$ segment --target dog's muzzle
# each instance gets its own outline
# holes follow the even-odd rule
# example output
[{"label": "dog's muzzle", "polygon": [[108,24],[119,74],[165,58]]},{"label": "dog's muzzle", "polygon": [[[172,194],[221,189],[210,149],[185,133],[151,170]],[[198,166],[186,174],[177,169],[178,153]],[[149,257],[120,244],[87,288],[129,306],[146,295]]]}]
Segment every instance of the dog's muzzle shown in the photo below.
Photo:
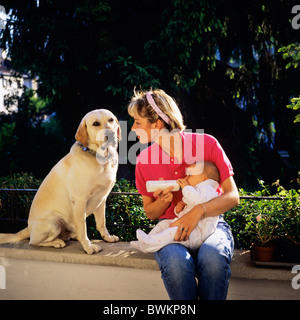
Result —
[{"label": "dog's muzzle", "polygon": [[111,130],[105,130],[105,142],[102,144],[101,149],[104,151],[109,145],[116,146],[117,142],[116,136],[116,132],[115,132]]}]

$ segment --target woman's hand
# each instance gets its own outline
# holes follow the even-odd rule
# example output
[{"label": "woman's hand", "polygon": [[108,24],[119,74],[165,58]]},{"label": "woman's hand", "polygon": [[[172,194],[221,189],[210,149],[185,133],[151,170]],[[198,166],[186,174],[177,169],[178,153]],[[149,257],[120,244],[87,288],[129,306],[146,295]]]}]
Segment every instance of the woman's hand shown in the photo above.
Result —
[{"label": "woman's hand", "polygon": [[153,195],[156,199],[166,203],[168,203],[172,202],[173,198],[173,195],[171,191],[172,191],[174,187],[172,186],[165,189],[166,190],[159,189],[154,192]]},{"label": "woman's hand", "polygon": [[[173,195],[171,191],[172,191],[174,187],[173,186],[166,188],[165,190],[159,189],[157,190],[153,193],[153,197],[142,196],[144,208],[146,214],[149,219],[154,220],[158,219],[161,215],[163,215],[169,206],[173,199]],[[159,180],[163,180],[161,177]]]},{"label": "woman's hand", "polygon": [[204,213],[198,207],[194,207],[194,208],[177,220],[170,225],[170,227],[178,226],[178,229],[174,239],[176,241],[186,241],[189,237],[190,234],[194,229],[197,225],[201,217]]}]

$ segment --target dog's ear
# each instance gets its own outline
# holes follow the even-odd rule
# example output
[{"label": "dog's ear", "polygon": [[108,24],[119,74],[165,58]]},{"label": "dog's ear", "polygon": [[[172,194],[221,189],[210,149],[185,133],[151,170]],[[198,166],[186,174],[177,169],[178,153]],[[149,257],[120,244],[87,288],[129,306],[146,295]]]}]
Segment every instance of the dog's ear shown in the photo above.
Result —
[{"label": "dog's ear", "polygon": [[87,128],[85,120],[82,120],[77,130],[75,137],[75,139],[79,142],[86,148],[88,143],[88,139]]},{"label": "dog's ear", "polygon": [[122,140],[121,129],[120,125],[117,119],[116,120],[116,121],[118,125],[117,134],[117,138],[119,141]]}]

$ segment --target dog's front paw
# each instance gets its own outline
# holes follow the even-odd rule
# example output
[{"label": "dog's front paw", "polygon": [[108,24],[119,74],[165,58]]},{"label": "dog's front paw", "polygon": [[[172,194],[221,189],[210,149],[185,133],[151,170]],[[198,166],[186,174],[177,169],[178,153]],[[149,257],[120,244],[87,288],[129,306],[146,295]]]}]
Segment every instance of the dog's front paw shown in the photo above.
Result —
[{"label": "dog's front paw", "polygon": [[101,247],[95,244],[91,244],[87,247],[83,249],[87,252],[86,253],[90,255],[93,254],[100,252],[102,249]]},{"label": "dog's front paw", "polygon": [[117,242],[119,241],[119,237],[114,235],[108,235],[110,234],[103,236],[102,235],[103,240],[107,241],[108,242]]},{"label": "dog's front paw", "polygon": [[103,240],[107,242],[117,242],[119,241],[119,237],[114,235],[110,235],[108,231],[105,227],[101,227],[103,228],[99,228],[98,230],[100,233]]}]

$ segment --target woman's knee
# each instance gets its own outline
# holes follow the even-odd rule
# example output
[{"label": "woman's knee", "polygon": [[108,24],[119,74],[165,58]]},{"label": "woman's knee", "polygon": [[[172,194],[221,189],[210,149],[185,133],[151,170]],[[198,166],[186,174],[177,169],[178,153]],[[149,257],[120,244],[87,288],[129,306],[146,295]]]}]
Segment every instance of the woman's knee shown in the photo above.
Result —
[{"label": "woman's knee", "polygon": [[229,283],[229,279],[231,275],[230,264],[230,260],[227,255],[222,254],[216,247],[209,245],[203,245],[199,251],[197,259],[196,274],[198,281],[198,294],[200,299],[207,300],[222,300],[226,299]]},{"label": "woman's knee", "polygon": [[208,244],[203,244],[200,249],[198,253],[197,260],[197,275],[203,274],[216,278],[220,276],[224,275],[224,271],[227,275],[227,277],[230,276],[230,268],[231,254],[221,251],[217,248]]},{"label": "woman's knee", "polygon": [[154,255],[159,265],[162,274],[168,274],[175,278],[181,277],[185,270],[191,272],[195,272],[195,268],[194,261],[188,250],[183,246],[179,244],[171,244],[164,247],[158,251],[154,253]]},{"label": "woman's knee", "polygon": [[162,278],[170,299],[193,300],[197,298],[197,287],[195,277],[195,265],[194,260],[187,249],[183,246],[179,244],[171,244],[166,246],[154,254],[157,261],[159,265],[161,272]]}]

